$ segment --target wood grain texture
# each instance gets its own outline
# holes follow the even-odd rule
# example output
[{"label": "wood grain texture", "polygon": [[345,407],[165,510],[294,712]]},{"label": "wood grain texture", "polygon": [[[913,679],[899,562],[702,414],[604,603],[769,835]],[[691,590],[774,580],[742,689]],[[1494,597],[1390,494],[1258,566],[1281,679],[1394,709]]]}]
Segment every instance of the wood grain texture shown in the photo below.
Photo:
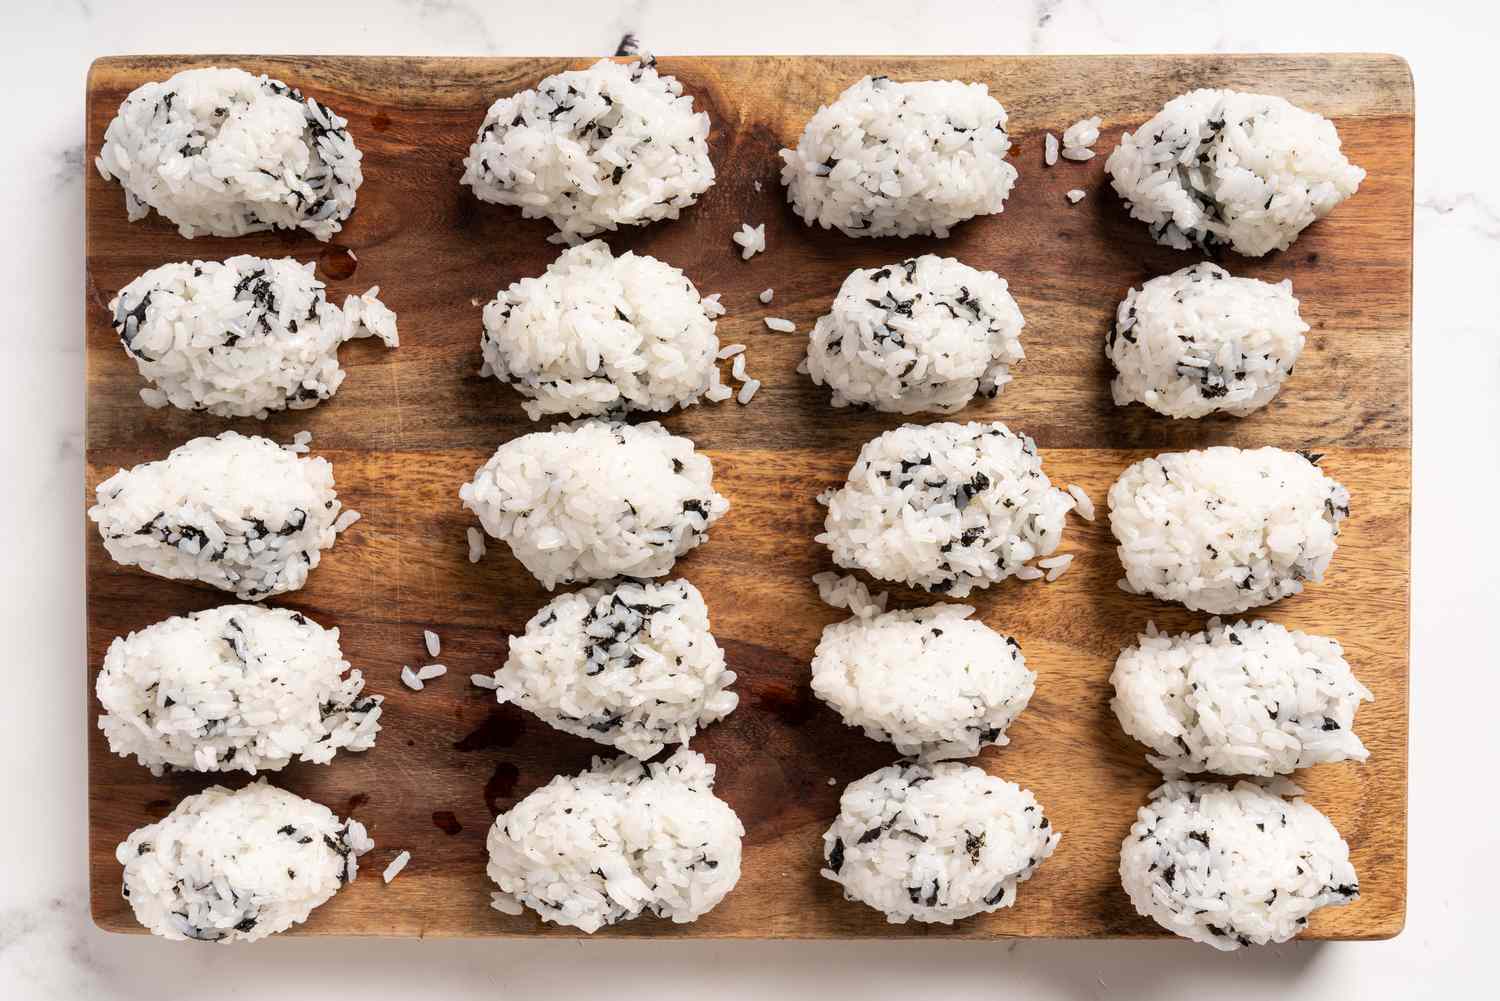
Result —
[{"label": "wood grain texture", "polygon": [[[1079,558],[1056,584],[1005,582],[973,597],[983,621],[1018,637],[1039,677],[1036,698],[1011,730],[1012,745],[983,752],[979,765],[1035,790],[1063,839],[1011,909],[951,926],[890,925],[819,877],[820,841],[842,786],[897,756],[843,723],[810,694],[807,665],[822,627],[836,618],[806,579],[831,563],[811,539],[822,523],[814,495],[840,479],[862,443],[899,419],[829,408],[826,393],[794,373],[804,338],[766,332],[763,316],[788,316],[806,332],[850,270],[935,250],[1005,275],[1026,317],[1026,357],[1000,399],[966,409],[963,418],[1001,419],[1037,438],[1053,481],[1084,485],[1102,511],[1107,487],[1128,463],[1159,450],[1225,444],[1316,449],[1353,494],[1353,511],[1326,581],[1261,613],[1288,626],[1337,636],[1377,701],[1358,715],[1370,762],[1314,767],[1297,778],[1349,841],[1364,895],[1355,905],[1316,913],[1305,938],[1380,938],[1399,932],[1405,914],[1410,508],[1410,363],[1413,97],[1407,65],[1392,56],[1296,56],[663,58],[711,118],[718,183],[681,220],[609,237],[613,247],[650,253],[683,268],[703,292],[723,292],[720,341],[749,343],[748,371],[765,382],[753,404],[697,407],[664,420],[710,453],[731,511],[677,570],[701,588],[738,681],[741,708],[693,742],[719,767],[718,789],[747,826],[744,878],[724,903],[693,926],[642,918],[599,934],[668,937],[1159,937],[1163,931],[1135,915],[1117,881],[1118,844],[1157,777],[1107,709],[1113,656],[1150,620],[1173,630],[1201,627],[1202,617],[1115,589],[1120,572],[1106,524],[1070,520],[1062,550]],[[465,681],[500,664],[508,640],[549,597],[501,546],[469,565],[457,489],[500,443],[531,429],[512,390],[479,377],[479,303],[552,260],[551,226],[475,200],[458,183],[462,156],[492,100],[587,59],[466,59],[126,57],[96,62],[88,82],[87,146],[92,161],[113,111],[132,87],[191,65],[234,64],[284,78],[346,115],[366,162],[358,209],[331,248],[302,235],[184,241],[160,218],[127,224],[121,191],[91,172],[87,189],[87,506],[95,484],[121,466],[159,457],[184,439],[232,427],[285,440],[304,427],[334,465],[341,499],[365,515],[286,604],[342,631],[344,652],[388,702],[375,749],[279,773],[274,781],[366,822],[378,843],[358,879],[296,933],[467,936],[576,934],[489,910],[483,839],[493,817],[557,773],[582,771],[599,746],[555,731]],[[1177,421],[1111,405],[1101,338],[1125,289],[1194,259],[1154,244],[1109,191],[1100,158],[1043,169],[1042,137],[1094,112],[1104,116],[1103,151],[1177,93],[1204,84],[1273,92],[1334,118],[1350,157],[1370,172],[1359,193],[1280,255],[1225,261],[1238,274],[1293,281],[1312,331],[1295,376],[1274,403],[1251,417]],[[130,278],[165,261],[255,253],[331,261],[347,246],[359,255],[354,275],[329,282],[332,299],[376,285],[401,318],[402,347],[389,352],[366,340],[341,351],[349,377],[335,398],[314,410],[234,423],[140,404],[140,379],[110,329],[104,304]],[[1009,109],[1021,179],[1003,214],[960,225],[950,240],[853,240],[804,227],[783,203],[775,150],[794,141],[815,107],[867,72],[984,81]],[[107,930],[140,931],[119,891],[115,844],[212,780],[184,775],[155,779],[89,731],[90,874],[93,917]],[[227,599],[224,594],[114,566],[87,525],[89,685],[112,636]],[[399,685],[399,667],[423,661],[422,628],[437,629],[450,675],[417,694]],[[765,224],[770,253],[742,263],[729,237],[742,221]],[[406,873],[387,887],[377,873],[402,848],[414,853]],[[1090,193],[1076,208],[1063,195],[1075,186]],[[897,589],[893,603],[931,600]]]}]

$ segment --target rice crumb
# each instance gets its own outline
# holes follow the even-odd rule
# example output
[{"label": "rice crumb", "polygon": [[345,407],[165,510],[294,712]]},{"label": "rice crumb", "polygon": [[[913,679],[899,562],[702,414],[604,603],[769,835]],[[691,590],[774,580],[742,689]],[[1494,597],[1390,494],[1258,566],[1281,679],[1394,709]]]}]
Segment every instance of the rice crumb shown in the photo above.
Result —
[{"label": "rice crumb", "polygon": [[782,333],[792,333],[796,331],[796,325],[792,321],[778,317],[768,317],[764,319],[765,326],[770,330]]},{"label": "rice crumb", "polygon": [[384,883],[389,884],[407,865],[411,858],[410,850],[402,850],[385,869],[382,875]]}]

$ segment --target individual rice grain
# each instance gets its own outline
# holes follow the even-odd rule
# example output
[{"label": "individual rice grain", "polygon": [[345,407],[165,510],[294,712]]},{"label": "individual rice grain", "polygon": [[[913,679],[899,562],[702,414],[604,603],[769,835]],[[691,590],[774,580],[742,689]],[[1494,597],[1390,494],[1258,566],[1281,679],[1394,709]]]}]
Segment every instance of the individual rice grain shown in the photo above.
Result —
[{"label": "individual rice grain", "polygon": [[766,249],[765,228],[764,223],[753,227],[747,223],[742,223],[740,229],[732,235],[732,239],[741,249],[742,260],[748,260],[756,254],[762,252]]},{"label": "individual rice grain", "polygon": [[772,331],[783,333],[791,333],[796,331],[796,325],[791,321],[783,318],[775,317],[769,317],[764,319],[765,326]]},{"label": "individual rice grain", "polygon": [[403,850],[395,857],[382,873],[383,882],[388,885],[404,870],[411,860],[411,854],[409,850]]},{"label": "individual rice grain", "polygon": [[1075,509],[1081,517],[1090,522],[1095,520],[1096,513],[1094,505],[1090,497],[1083,488],[1075,484],[1067,484],[1067,490],[1075,501]]},{"label": "individual rice grain", "polygon": [[430,629],[424,629],[423,634],[425,648],[429,656],[435,657],[439,655],[441,651],[441,643],[440,638],[437,633]]},{"label": "individual rice grain", "polygon": [[758,296],[760,302],[764,304],[769,304],[772,300],[774,296],[774,288],[766,288]]}]

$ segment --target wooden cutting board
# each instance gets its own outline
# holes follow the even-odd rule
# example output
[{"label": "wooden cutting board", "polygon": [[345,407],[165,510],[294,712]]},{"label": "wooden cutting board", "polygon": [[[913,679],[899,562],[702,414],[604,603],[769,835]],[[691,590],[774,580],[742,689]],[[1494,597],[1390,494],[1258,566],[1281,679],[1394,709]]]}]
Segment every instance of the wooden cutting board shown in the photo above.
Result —
[{"label": "wooden cutting board", "polygon": [[[704,293],[723,292],[720,341],[748,343],[748,370],[765,384],[751,405],[698,406],[664,420],[709,453],[731,511],[677,569],[701,588],[738,683],[740,709],[693,742],[718,768],[718,790],[745,823],[744,875],[732,895],[693,926],[642,918],[599,934],[672,937],[1157,937],[1165,933],[1134,913],[1117,881],[1118,845],[1157,777],[1107,709],[1113,657],[1150,620],[1172,631],[1201,627],[1201,617],[1115,588],[1121,573],[1103,515],[1107,488],[1128,463],[1158,451],[1224,444],[1316,449],[1354,501],[1327,580],[1260,613],[1277,623],[1336,636],[1377,700],[1357,717],[1371,760],[1309,769],[1297,779],[1348,840],[1364,894],[1354,906],[1318,911],[1304,938],[1387,938],[1402,929],[1405,907],[1408,710],[1413,92],[1407,64],[1379,54],[1278,56],[662,58],[710,117],[718,183],[680,220],[610,236],[612,247],[650,253],[684,269]],[[121,57],[97,61],[88,77],[87,154],[92,162],[119,102],[137,85],[194,65],[237,65],[287,80],[345,115],[366,160],[357,211],[331,247],[299,234],[185,241],[161,218],[128,224],[121,190],[90,169],[87,190],[87,506],[100,479],[228,426],[285,441],[305,427],[334,466],[341,499],[364,514],[287,604],[342,632],[344,653],[388,702],[377,747],[324,766],[291,766],[274,781],[366,822],[378,844],[358,881],[320,909],[298,933],[424,936],[573,935],[576,931],[490,910],[484,836],[494,816],[557,774],[582,771],[601,747],[551,729],[465,680],[500,665],[508,640],[549,597],[500,544],[471,566],[457,489],[499,444],[531,429],[512,390],[479,376],[480,306],[505,284],[541,272],[557,252],[550,224],[475,200],[459,183],[461,161],[491,101],[591,59],[243,57]],[[1052,481],[1085,486],[1102,513],[1094,525],[1070,518],[1062,549],[1079,557],[1058,583],[1006,581],[973,598],[983,621],[1018,638],[1040,680],[1007,748],[985,750],[978,764],[1034,790],[1063,836],[1057,852],[1021,890],[1017,907],[950,926],[890,925],[819,876],[821,839],[845,784],[897,758],[893,748],[868,740],[810,694],[808,663],[822,627],[842,616],[819,602],[808,576],[829,567],[815,494],[840,480],[865,440],[900,423],[895,416],[830,409],[826,392],[795,373],[804,337],[767,332],[763,316],[789,317],[807,332],[850,271],[929,251],[1004,275],[1025,315],[1025,360],[1000,398],[966,409],[963,419],[1000,419],[1036,438]],[[1202,85],[1272,92],[1334,119],[1350,158],[1370,172],[1359,193],[1279,255],[1224,261],[1237,274],[1293,282],[1312,332],[1294,377],[1271,405],[1251,417],[1177,421],[1111,403],[1101,340],[1126,289],[1195,259],[1153,244],[1108,187],[1102,155],[1174,95]],[[337,397],[313,410],[234,422],[142,405],[139,376],[109,327],[105,303],[129,279],[163,262],[240,253],[317,259],[333,300],[375,285],[400,318],[400,349],[359,341],[341,351],[349,376]],[[804,226],[784,203],[776,156],[817,108],[864,74],[983,81],[1008,109],[1020,179],[1002,214],[959,225],[951,239],[857,240]],[[87,525],[90,865],[93,918],[107,930],[140,931],[121,892],[114,845],[211,781],[183,774],[159,779],[109,752],[94,722],[93,677],[112,636],[227,600],[225,594],[115,566]],[[1043,136],[1093,113],[1105,120],[1095,160],[1042,167]],[[422,628],[439,631],[450,675],[416,693],[399,684],[401,665],[423,662]],[[742,221],[766,224],[768,253],[743,263],[729,237]],[[401,848],[414,856],[401,878],[383,886],[378,873]],[[894,605],[932,600],[897,589]],[[1073,207],[1063,193],[1078,186],[1089,196]]]}]

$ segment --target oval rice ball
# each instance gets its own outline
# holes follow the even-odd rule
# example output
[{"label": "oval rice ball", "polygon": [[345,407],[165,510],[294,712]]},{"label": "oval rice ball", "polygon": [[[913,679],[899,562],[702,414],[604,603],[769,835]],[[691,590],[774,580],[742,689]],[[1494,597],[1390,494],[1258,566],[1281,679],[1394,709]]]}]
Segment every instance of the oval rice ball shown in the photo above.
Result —
[{"label": "oval rice ball", "polygon": [[118,180],[125,189],[127,212],[132,222],[145,217],[151,208],[175,224],[183,238],[205,235],[231,237],[274,228],[305,230],[320,240],[330,240],[354,210],[357,190],[362,183],[361,158],[342,117],[281,81],[232,68],[187,69],[162,82],[149,82],[131,91],[110,123],[95,165],[105,180]]},{"label": "oval rice ball", "polygon": [[1283,779],[1267,788],[1244,780],[1234,785],[1169,781],[1154,791],[1122,844],[1120,868],[1121,882],[1137,912],[1177,935],[1227,951],[1245,946],[1287,941],[1299,933],[1314,910],[1326,905],[1343,905],[1358,899],[1359,887],[1346,844],[1327,817],[1300,798],[1300,790]]},{"label": "oval rice ball", "polygon": [[812,690],[837,711],[848,725],[862,728],[871,739],[889,741],[904,755],[934,760],[975,756],[982,747],[1009,743],[1004,731],[1025,708],[1034,691],[1035,673],[1027,669],[1018,643],[971,617],[975,609],[967,605],[942,604],[924,608],[854,618],[825,627],[812,662]]},{"label": "oval rice ball", "polygon": [[647,764],[627,755],[610,761],[595,758],[591,769],[576,776],[559,776],[496,818],[488,836],[488,875],[500,888],[493,896],[493,906],[504,913],[520,914],[524,904],[546,921],[573,926],[587,933],[649,912],[677,923],[691,923],[716,906],[739,881],[743,827],[733,810],[712,792],[715,769],[699,754],[683,747],[665,761]]},{"label": "oval rice ball", "polygon": [[167,769],[205,772],[279,770],[293,760],[327,765],[338,750],[362,751],[374,746],[384,697],[362,695],[364,678],[343,659],[337,629],[325,629],[295,611],[246,605],[227,605],[164,620],[112,641],[95,682],[95,692],[104,710],[97,721],[113,752],[123,757],[133,756],[158,777]]},{"label": "oval rice ball", "polygon": [[865,403],[883,411],[905,414],[921,412],[953,413],[978,395],[992,400],[1010,380],[1009,366],[1025,358],[1019,337],[1025,322],[1005,280],[992,272],[976,270],[954,259],[929,254],[879,268],[854,270],[844,282],[830,312],[819,319],[811,333],[807,355],[808,371],[815,384],[831,386],[834,407]]},{"label": "oval rice ball", "polygon": [[217,785],[183,799],[163,820],[135,830],[116,850],[117,861],[124,867],[123,892],[141,925],[166,939],[220,942],[252,942],[300,923],[357,875],[357,857],[374,847],[363,826],[353,819],[342,821],[328,808],[267,784],[264,778],[234,792]]},{"label": "oval rice ball", "polygon": [[737,676],[726,668],[724,654],[709,630],[708,611],[699,591],[689,582],[679,579],[660,583],[625,582],[609,588],[593,587],[554,598],[529,621],[523,635],[510,638],[507,660],[495,676],[498,702],[511,702],[539,716],[554,728],[603,743],[645,760],[670,743],[686,743],[699,728],[726,716],[738,705],[738,696],[727,689]]},{"label": "oval rice ball", "polygon": [[1147,224],[1155,241],[1179,249],[1226,245],[1243,255],[1253,257],[1288,248],[1301,231],[1355,193],[1366,172],[1345,159],[1336,127],[1321,115],[1298,108],[1280,97],[1204,88],[1176,97],[1134,133],[1125,132],[1104,166],[1132,217]]},{"label": "oval rice ball", "polygon": [[173,450],[166,458],[120,470],[96,487],[96,503],[88,512],[114,561],[171,579],[198,580],[246,599],[260,599],[300,588],[321,557],[335,542],[341,505],[335,493],[332,465],[324,458],[297,456],[268,439],[226,431],[215,437],[198,437]]},{"label": "oval rice ball", "polygon": [[714,183],[715,173],[708,152],[709,116],[693,110],[693,101],[674,77],[658,73],[654,58],[648,56],[624,66],[605,58],[585,70],[565,72],[544,78],[536,87],[494,102],[464,162],[463,182],[481,201],[519,206],[524,218],[547,218],[558,228],[560,241],[571,243],[600,232],[675,218]]},{"label": "oval rice ball", "polygon": [[459,492],[464,506],[477,514],[487,534],[508,544],[516,557],[549,591],[558,584],[627,576],[640,578],[666,576],[678,558],[706,540],[709,527],[729,509],[728,501],[712,489],[712,462],[685,437],[672,435],[656,421],[637,425],[584,421],[522,436],[503,445]]},{"label": "oval rice ball", "polygon": [[171,406],[223,416],[266,418],[271,411],[309,408],[331,397],[346,378],[336,353],[346,340],[376,335],[390,348],[398,345],[395,315],[376,296],[378,286],[360,297],[347,297],[342,310],[325,300],[324,285],[314,277],[314,263],[240,255],[222,262],[200,261],[162,265],[143,274],[123,288],[109,304],[114,328],[142,376],[153,385],[140,391],[143,401],[153,407]]},{"label": "oval rice ball", "polygon": [[874,577],[959,597],[1020,572],[1029,560],[1052,553],[1060,544],[1065,515],[1076,503],[1066,492],[1050,486],[1033,441],[998,422],[901,426],[866,443],[841,488],[822,497],[828,508],[824,531],[815,540],[829,547],[838,566],[865,570]]},{"label": "oval rice ball", "polygon": [[1266,447],[1250,450],[1219,446],[1204,450],[1164,454],[1132,464],[1109,489],[1110,523],[1130,589],[1219,615],[1241,612],[1301,592],[1304,581],[1320,582],[1336,548],[1339,525],[1349,514],[1349,491],[1315,465],[1318,456]]},{"label": "oval rice ball", "polygon": [[1110,680],[1116,694],[1110,705],[1126,733],[1152,748],[1151,764],[1167,774],[1194,773],[1269,776],[1323,763],[1366,759],[1369,753],[1352,729],[1360,703],[1374,697],[1355,677],[1338,642],[1261,620],[1228,624],[1212,618],[1206,631],[1175,636],[1158,633],[1153,627],[1120,653]]},{"label": "oval rice ball", "polygon": [[1218,265],[1203,262],[1145,282],[1139,290],[1132,288],[1117,308],[1117,317],[1106,338],[1106,355],[1116,373],[1111,388],[1116,405],[1139,402],[1169,417],[1196,418],[1220,411],[1243,417],[1271,401],[1291,373],[1304,345],[1308,324],[1302,321],[1289,279],[1276,284],[1232,276]]},{"label": "oval rice ball", "polygon": [[842,885],[846,898],[882,911],[891,924],[913,920],[946,924],[1013,905],[1019,887],[1055,849],[1060,838],[1030,791],[987,774],[983,769],[955,762],[928,764],[905,762],[882,768],[849,785],[841,795],[839,816],[824,835],[824,876]]},{"label": "oval rice ball", "polygon": [[866,77],[845,90],[833,104],[820,108],[807,124],[795,149],[781,149],[782,179],[790,203],[806,224],[838,229],[851,237],[931,235],[947,237],[952,226],[978,215],[999,213],[1018,175],[1015,167],[1004,159],[1010,148],[1006,111],[983,84],[954,81],[896,82],[885,76]]},{"label": "oval rice ball", "polygon": [[561,413],[574,417],[614,414],[629,410],[661,411],[692,405],[720,383],[716,357],[719,347],[715,324],[694,284],[679,270],[652,257],[626,252],[616,258],[604,242],[597,240],[564,251],[539,278],[522,279],[499,293],[483,310],[483,373],[513,386],[529,400],[523,406],[531,420]]}]

